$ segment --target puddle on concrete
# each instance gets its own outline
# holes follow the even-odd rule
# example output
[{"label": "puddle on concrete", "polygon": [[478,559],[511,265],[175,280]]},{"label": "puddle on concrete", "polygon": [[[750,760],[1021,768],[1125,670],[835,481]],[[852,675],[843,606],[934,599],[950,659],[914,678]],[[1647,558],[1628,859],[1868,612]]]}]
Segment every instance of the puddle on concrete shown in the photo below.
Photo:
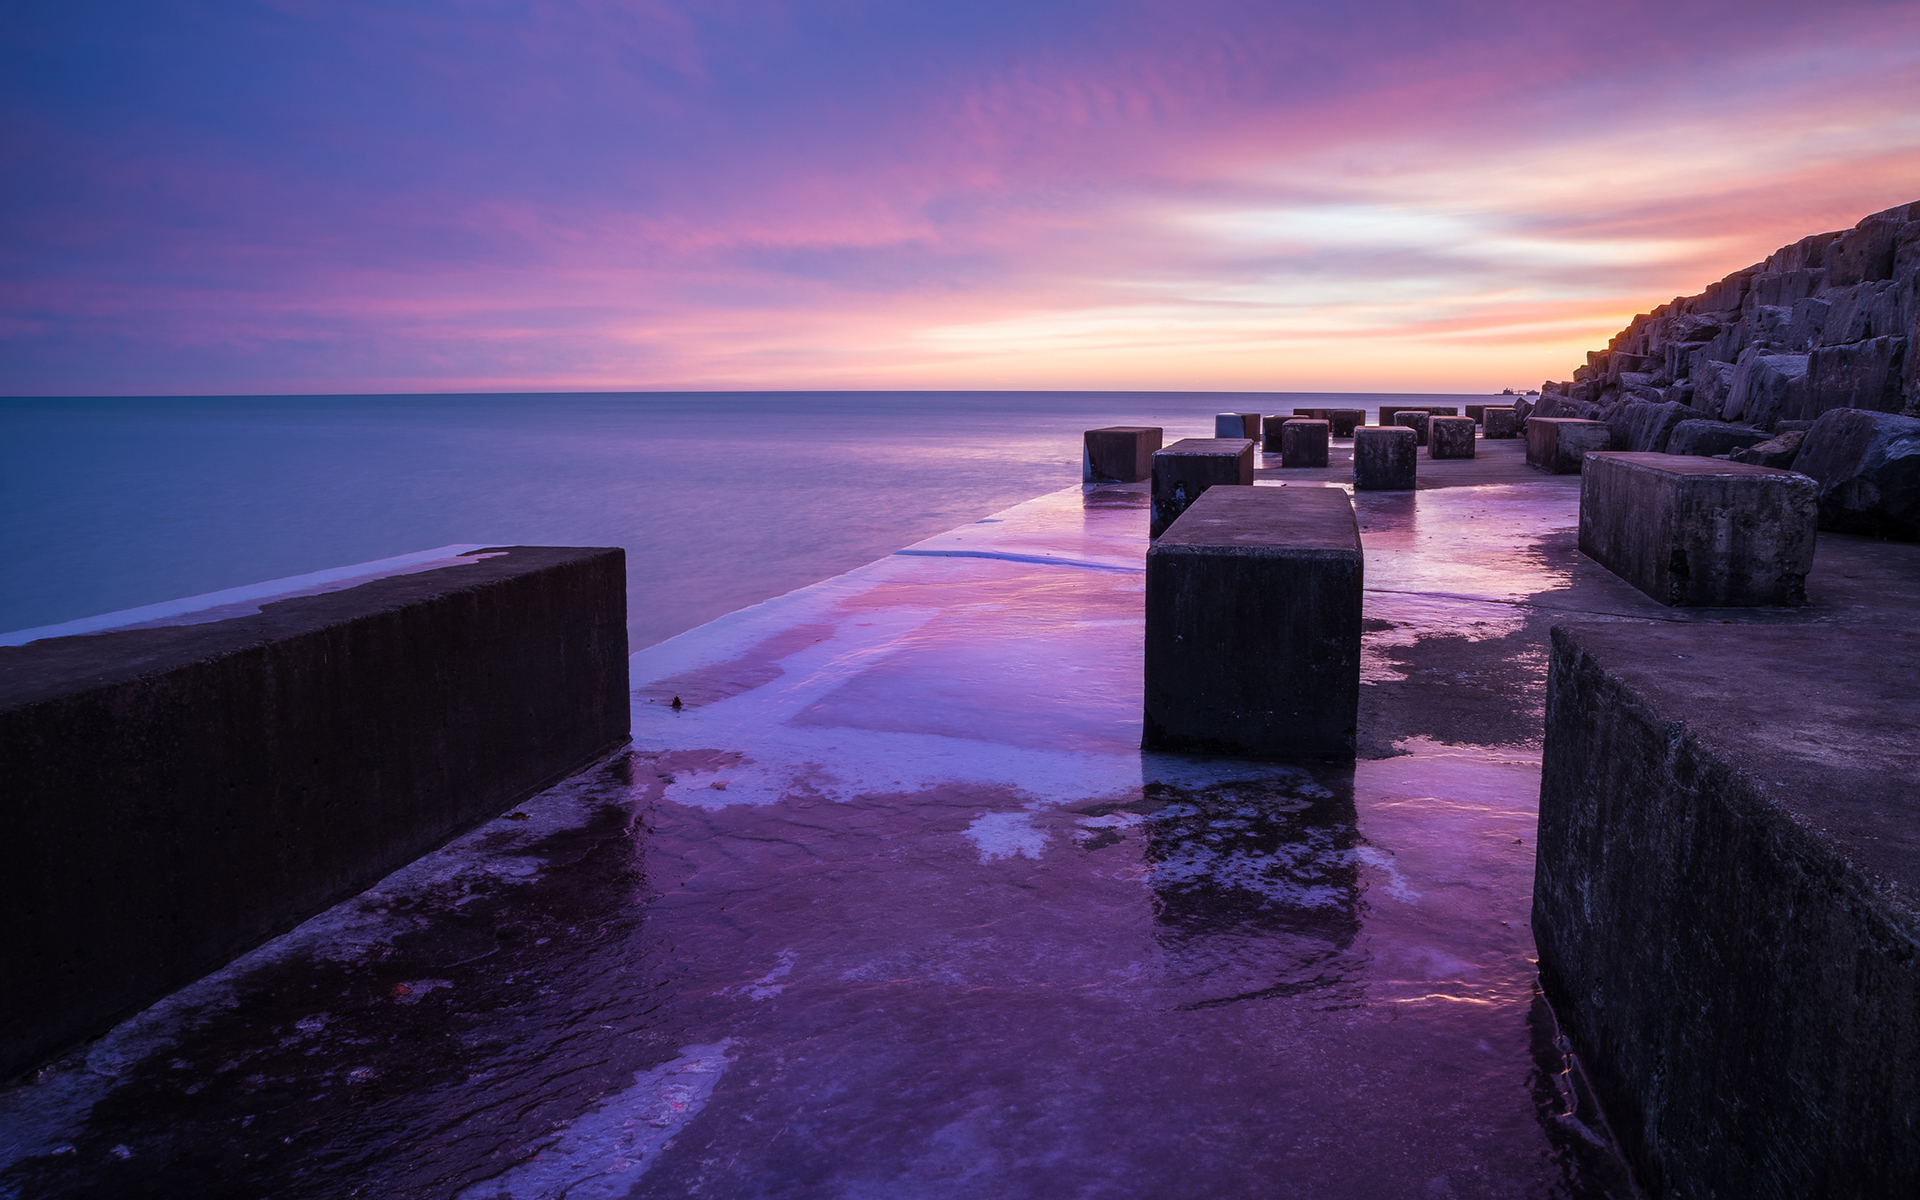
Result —
[{"label": "puddle on concrete", "polygon": [[1532,499],[1497,485],[1360,501],[1367,537],[1370,758],[1333,770],[1139,753],[1140,575],[1146,516],[1136,484],[1055,493],[829,582],[729,616],[634,657],[635,749],[487,825],[0,1097],[9,1142],[0,1193],[13,1196],[914,1197],[1611,1197],[1631,1194],[1535,988],[1529,930],[1544,596],[1585,604],[1575,565],[1553,541],[1571,525],[1566,488]]}]

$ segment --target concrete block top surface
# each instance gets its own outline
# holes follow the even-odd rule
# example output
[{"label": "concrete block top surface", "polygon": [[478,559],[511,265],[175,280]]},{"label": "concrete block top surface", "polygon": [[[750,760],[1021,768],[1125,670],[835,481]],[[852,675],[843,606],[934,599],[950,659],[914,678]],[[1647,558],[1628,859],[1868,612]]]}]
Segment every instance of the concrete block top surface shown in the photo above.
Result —
[{"label": "concrete block top surface", "polygon": [[1696,624],[1570,623],[1553,628],[1556,644],[1566,639],[1663,719],[1679,721],[1728,769],[1744,778],[1752,791],[1823,845],[1861,869],[1910,929],[1920,936],[1920,737],[1920,687],[1920,632],[1880,628]]},{"label": "concrete block top surface", "polygon": [[1810,486],[1816,486],[1809,477],[1790,470],[1729,461],[1705,456],[1673,455],[1658,452],[1596,451],[1587,455],[1587,461],[1602,461],[1610,465],[1680,477],[1703,478],[1771,477],[1805,481]]},{"label": "concrete block top surface", "polygon": [[1351,499],[1342,488],[1258,487],[1209,489],[1168,528],[1148,554],[1195,552],[1255,555],[1344,554],[1359,556],[1362,548]]},{"label": "concrete block top surface", "polygon": [[[258,600],[201,605],[199,622],[191,608],[161,624],[113,624],[97,630],[0,646],[0,710],[31,704],[77,691],[118,684],[272,642],[465,591],[478,590],[505,579],[605,556],[625,557],[620,547],[481,547],[435,561],[434,569],[383,574],[335,591],[257,584]],[[216,593],[203,599],[218,601],[232,593]],[[309,576],[276,582],[297,585]]]},{"label": "concrete block top surface", "polygon": [[1187,438],[1173,443],[1155,452],[1155,457],[1170,456],[1237,456],[1243,454],[1252,443],[1251,439],[1241,438]]},{"label": "concrete block top surface", "polygon": [[1162,427],[1126,426],[1111,426],[1092,429],[1087,431],[1091,433],[1147,434],[1159,434],[1163,432]]}]

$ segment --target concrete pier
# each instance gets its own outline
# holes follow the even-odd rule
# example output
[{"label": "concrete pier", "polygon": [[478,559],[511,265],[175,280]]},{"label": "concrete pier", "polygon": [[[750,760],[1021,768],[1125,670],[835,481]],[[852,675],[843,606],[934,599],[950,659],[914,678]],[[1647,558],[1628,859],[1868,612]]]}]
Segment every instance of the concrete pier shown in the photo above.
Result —
[{"label": "concrete pier", "polygon": [[1515,439],[1519,435],[1520,423],[1517,412],[1513,407],[1486,406],[1481,412],[1482,438],[1493,440]]},{"label": "concrete pier", "polygon": [[1150,536],[1157,538],[1208,488],[1218,485],[1251,485],[1254,479],[1255,461],[1255,442],[1242,438],[1216,438],[1212,439],[1183,439],[1153,454],[1152,472]]},{"label": "concrete pier", "polygon": [[178,615],[163,626],[122,628],[0,647],[0,825],[0,911],[16,914],[0,956],[0,1070],[10,1073],[109,1025],[620,746],[628,737],[624,553],[618,549],[509,547],[460,555],[440,568],[382,577],[348,588]]},{"label": "concrete pier", "polygon": [[1354,429],[1365,422],[1365,411],[1360,409],[1328,409],[1325,415],[1331,426],[1331,436],[1338,438],[1349,438],[1353,436]]},{"label": "concrete pier", "polygon": [[1611,429],[1605,422],[1570,418],[1548,418],[1532,417],[1526,423],[1527,463],[1536,469],[1555,474],[1579,474],[1586,453],[1609,450],[1611,446]]},{"label": "concrete pier", "polygon": [[1432,416],[1423,410],[1399,410],[1394,415],[1391,423],[1413,430],[1416,436],[1416,446],[1426,446],[1429,441],[1429,429]]},{"label": "concrete pier", "polygon": [[1324,468],[1328,465],[1330,423],[1322,420],[1291,419],[1282,427],[1282,466],[1286,468]]},{"label": "concrete pier", "polygon": [[1144,748],[1250,758],[1351,761],[1355,756],[1359,686],[1363,554],[1350,498],[1337,488],[1259,488],[1213,490],[1194,503],[1147,552]]},{"label": "concrete pier", "polygon": [[1648,1192],[1675,1197],[1887,1197],[1920,1195],[1920,906],[1920,747],[1912,733],[1920,724],[1920,636],[1905,628],[1725,626],[1720,623],[1576,624],[1553,629],[1532,923],[1542,982]]},{"label": "concrete pier", "polygon": [[1430,417],[1428,446],[1430,458],[1439,459],[1457,459],[1474,457],[1476,428],[1473,419],[1466,417],[1442,417]]},{"label": "concrete pier", "polygon": [[1579,550],[1655,600],[1673,606],[1797,606],[1806,604],[1806,579],[1814,558],[1818,487],[1812,479],[1790,471],[1712,459],[1647,452],[1599,452],[1587,456],[1582,474]]},{"label": "concrete pier", "polygon": [[1152,454],[1163,447],[1163,429],[1159,427],[1115,426],[1085,431],[1083,446],[1083,481],[1139,482],[1151,477]]},{"label": "concrete pier", "polygon": [[1417,467],[1417,443],[1414,431],[1404,426],[1362,426],[1355,429],[1353,455],[1353,485],[1358,490],[1404,490],[1415,488]]}]

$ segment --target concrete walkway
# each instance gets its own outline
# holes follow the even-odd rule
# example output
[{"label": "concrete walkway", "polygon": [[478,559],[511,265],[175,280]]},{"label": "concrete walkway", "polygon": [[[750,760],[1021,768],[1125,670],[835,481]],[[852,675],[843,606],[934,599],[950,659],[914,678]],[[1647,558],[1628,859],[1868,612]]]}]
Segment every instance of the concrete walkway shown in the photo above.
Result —
[{"label": "concrete walkway", "polygon": [[[1368,590],[1362,762],[1341,771],[1140,754],[1139,727],[1144,485],[1071,487],[636,654],[634,749],[488,824],[0,1095],[0,1196],[391,1197],[1594,1197],[1632,1194],[1534,988],[1529,906],[1546,629],[1555,618],[1796,622],[1893,620],[1883,596],[1920,583],[1920,548],[1823,537],[1808,611],[1675,613],[1654,604],[1573,551],[1578,479],[1527,472],[1518,442],[1482,443],[1478,460],[1421,464],[1421,491],[1360,495]],[[1340,458],[1326,471],[1261,470],[1259,486],[1337,486]]]}]

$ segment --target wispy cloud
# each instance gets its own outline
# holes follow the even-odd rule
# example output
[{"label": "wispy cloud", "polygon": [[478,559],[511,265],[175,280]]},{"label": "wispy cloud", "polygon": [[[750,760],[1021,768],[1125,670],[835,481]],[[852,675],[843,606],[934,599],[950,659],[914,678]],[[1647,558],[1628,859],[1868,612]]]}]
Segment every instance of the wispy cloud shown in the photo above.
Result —
[{"label": "wispy cloud", "polygon": [[1920,195],[1920,10],[1909,4],[1357,3],[758,3],[313,4],[279,0],[216,16],[184,2],[37,10],[11,45],[0,91],[10,188],[0,200],[0,388],[13,393],[771,387],[1494,388],[1556,376],[1634,313],[1756,260],[1781,243]]}]

